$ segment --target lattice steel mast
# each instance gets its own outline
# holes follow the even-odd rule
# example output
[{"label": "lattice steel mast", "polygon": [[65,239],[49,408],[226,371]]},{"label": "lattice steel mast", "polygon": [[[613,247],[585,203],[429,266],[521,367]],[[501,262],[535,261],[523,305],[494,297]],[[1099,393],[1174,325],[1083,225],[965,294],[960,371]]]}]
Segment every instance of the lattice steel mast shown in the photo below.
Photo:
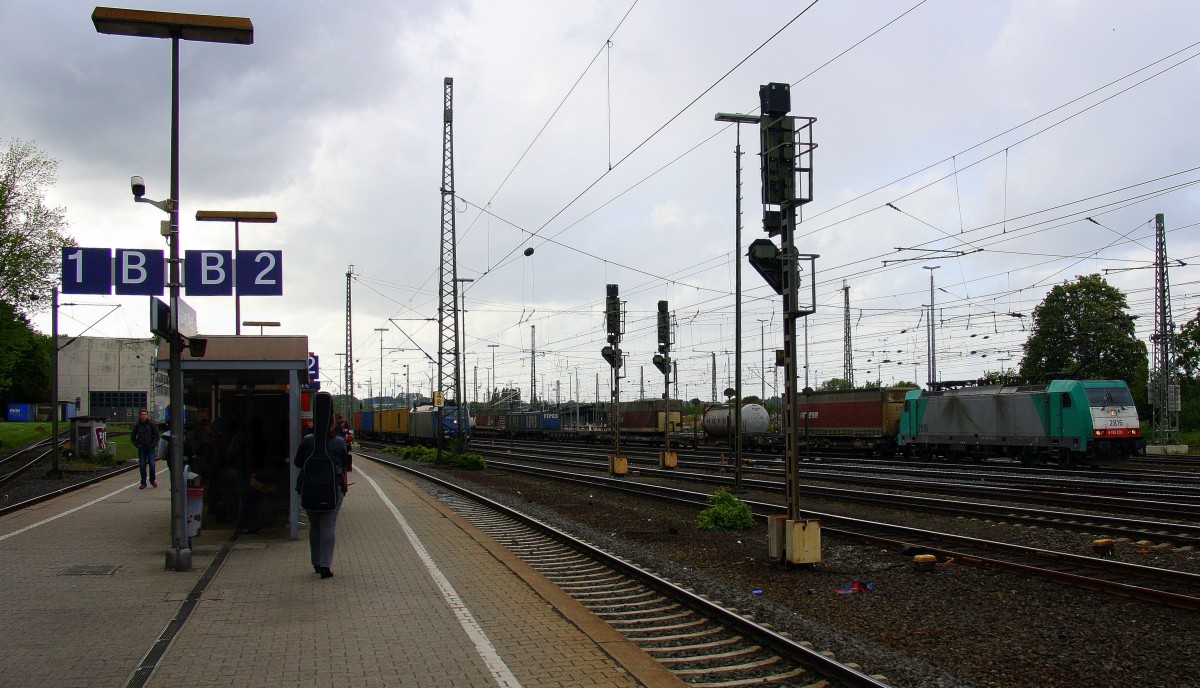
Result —
[{"label": "lattice steel mast", "polygon": [[[455,199],[453,164],[453,118],[452,111],[453,89],[453,78],[447,76],[444,80],[444,113],[443,144],[440,270],[438,323],[439,327],[438,370],[438,384],[443,400],[460,401],[459,389],[458,342],[459,323],[458,316],[458,290],[456,256],[455,215],[454,211]],[[443,427],[439,406],[439,427]],[[442,444],[439,431],[439,450]]]},{"label": "lattice steel mast", "polygon": [[844,378],[850,388],[854,388],[851,322],[849,292],[849,285],[843,280],[844,304],[844,359],[843,363],[844,369]]},{"label": "lattice steel mast", "polygon": [[356,409],[354,402],[353,369],[352,318],[352,291],[351,286],[354,273],[354,266],[349,264],[346,274],[346,311],[345,364],[345,373],[344,377],[345,389],[349,397],[349,405],[350,413],[353,414]]},{"label": "lattice steel mast", "polygon": [[1151,375],[1151,402],[1153,406],[1153,428],[1156,440],[1165,443],[1169,443],[1171,433],[1178,431],[1180,407],[1179,389],[1175,371],[1174,323],[1172,314],[1165,233],[1165,219],[1163,214],[1156,214],[1155,219],[1156,241],[1155,272],[1155,329],[1151,338],[1153,342],[1153,371]]},{"label": "lattice steel mast", "polygon": [[536,361],[536,326],[531,325],[531,352],[530,369],[531,371],[530,404],[535,404],[537,401],[537,384]]}]

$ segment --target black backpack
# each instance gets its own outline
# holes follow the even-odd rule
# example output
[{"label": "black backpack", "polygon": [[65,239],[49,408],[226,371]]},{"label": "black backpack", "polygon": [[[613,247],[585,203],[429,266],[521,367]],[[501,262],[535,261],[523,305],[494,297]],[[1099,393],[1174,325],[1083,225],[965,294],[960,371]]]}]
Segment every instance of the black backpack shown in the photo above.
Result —
[{"label": "black backpack", "polygon": [[313,401],[314,432],[311,452],[302,465],[298,482],[302,508],[308,511],[322,512],[336,510],[338,491],[342,489],[337,468],[328,448],[328,431],[322,430],[329,427],[332,415],[332,396],[327,392],[318,392]]}]

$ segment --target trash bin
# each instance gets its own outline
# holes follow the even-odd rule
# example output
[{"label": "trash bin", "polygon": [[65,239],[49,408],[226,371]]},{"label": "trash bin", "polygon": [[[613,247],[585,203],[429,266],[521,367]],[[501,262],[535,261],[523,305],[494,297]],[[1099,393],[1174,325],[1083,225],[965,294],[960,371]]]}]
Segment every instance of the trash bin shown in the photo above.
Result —
[{"label": "trash bin", "polygon": [[204,497],[204,487],[187,487],[186,522],[187,537],[195,537],[199,535],[200,531]]},{"label": "trash bin", "polygon": [[107,432],[106,421],[105,417],[89,416],[77,416],[71,419],[71,438],[72,450],[76,458],[86,459],[98,457],[107,445]]}]

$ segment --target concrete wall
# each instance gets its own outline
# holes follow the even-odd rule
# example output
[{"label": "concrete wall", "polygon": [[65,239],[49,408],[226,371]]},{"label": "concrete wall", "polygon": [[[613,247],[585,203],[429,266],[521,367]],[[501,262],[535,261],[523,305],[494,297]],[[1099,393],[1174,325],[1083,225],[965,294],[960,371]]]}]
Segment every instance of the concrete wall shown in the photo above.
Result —
[{"label": "concrete wall", "polygon": [[79,415],[94,415],[90,403],[90,392],[146,392],[152,418],[163,419],[168,401],[167,376],[154,370],[157,353],[157,344],[155,339],[117,339],[86,337],[71,338],[59,336],[59,399],[66,401],[80,400]]}]

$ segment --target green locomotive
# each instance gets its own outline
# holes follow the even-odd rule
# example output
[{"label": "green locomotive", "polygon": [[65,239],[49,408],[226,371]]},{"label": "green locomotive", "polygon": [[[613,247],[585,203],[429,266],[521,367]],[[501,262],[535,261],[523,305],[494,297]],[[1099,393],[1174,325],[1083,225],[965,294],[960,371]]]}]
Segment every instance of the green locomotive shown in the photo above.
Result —
[{"label": "green locomotive", "polygon": [[1074,465],[1117,465],[1127,463],[1131,456],[1145,453],[1145,444],[1133,399],[1125,382],[1109,380],[1055,380],[1046,384],[981,386],[933,391],[914,390],[907,393],[899,422],[898,446],[906,455],[930,458],[936,456],[951,460],[976,459],[988,456],[1008,456],[1027,464],[1052,463],[1064,468]]}]

